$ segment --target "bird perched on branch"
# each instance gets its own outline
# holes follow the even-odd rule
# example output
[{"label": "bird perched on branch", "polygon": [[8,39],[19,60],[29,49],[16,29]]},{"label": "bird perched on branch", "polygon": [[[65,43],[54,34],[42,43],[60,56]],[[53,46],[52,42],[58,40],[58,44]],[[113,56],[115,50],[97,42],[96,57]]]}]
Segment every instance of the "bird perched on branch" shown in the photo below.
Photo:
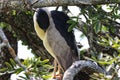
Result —
[{"label": "bird perched on branch", "polygon": [[60,64],[60,68],[63,72],[71,66],[74,61],[78,60],[78,52],[77,47],[75,43],[75,38],[73,32],[74,31],[68,32],[68,27],[71,25],[66,22],[69,20],[70,20],[68,16],[63,12],[54,10],[53,11],[49,11],[45,8],[38,8],[35,13],[33,18],[34,20],[34,27],[36,32],[39,37],[43,42],[43,44],[46,49],[54,58],[58,64],[59,66]]}]

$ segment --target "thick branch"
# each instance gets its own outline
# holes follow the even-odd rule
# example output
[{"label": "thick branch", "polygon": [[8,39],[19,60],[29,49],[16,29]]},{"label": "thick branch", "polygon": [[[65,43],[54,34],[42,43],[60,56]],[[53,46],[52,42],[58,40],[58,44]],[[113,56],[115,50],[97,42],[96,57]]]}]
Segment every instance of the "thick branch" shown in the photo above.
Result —
[{"label": "thick branch", "polygon": [[[64,5],[69,6],[67,5],[72,6],[84,4],[87,5],[95,4],[93,5],[101,4],[105,4],[116,3],[120,3],[120,0],[37,0],[39,1],[32,6],[34,7],[38,7],[51,6],[59,6],[57,5],[62,6],[66,6]],[[33,2],[33,0],[30,1]]]},{"label": "thick branch", "polygon": [[1,9],[7,5],[7,9],[8,7],[11,8],[9,7],[15,8],[19,8],[20,9],[24,7],[28,7],[29,4],[29,7],[36,7],[36,8],[40,7],[44,7],[48,6],[46,7],[55,6],[77,6],[78,4],[78,6],[83,4],[86,5],[90,5],[94,4],[92,5],[104,4],[119,3],[120,3],[120,0],[24,0],[26,1],[22,0],[1,0],[0,3],[1,4],[0,9]]},{"label": "thick branch", "polygon": [[65,71],[63,78],[63,80],[73,80],[75,76],[76,75],[81,71],[89,73],[91,73],[91,74],[95,72],[102,73],[106,74],[104,73],[106,73],[105,70],[98,65],[96,65],[98,64],[92,61],[79,60],[81,61],[76,61],[76,62],[72,64],[72,66]]}]

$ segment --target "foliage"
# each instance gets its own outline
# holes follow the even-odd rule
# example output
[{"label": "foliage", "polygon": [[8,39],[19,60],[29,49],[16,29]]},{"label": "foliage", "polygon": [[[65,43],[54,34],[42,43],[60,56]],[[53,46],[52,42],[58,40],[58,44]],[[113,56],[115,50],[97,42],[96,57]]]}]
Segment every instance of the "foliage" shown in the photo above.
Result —
[{"label": "foliage", "polygon": [[78,23],[79,17],[78,16],[76,17],[77,16],[72,17],[71,18],[71,19],[66,22],[71,25],[70,26],[69,25],[68,32],[72,31],[75,26],[76,28],[76,26]]},{"label": "foliage", "polygon": [[51,76],[50,72],[51,74],[50,70],[54,68],[52,66],[48,64],[49,60],[47,59],[43,60],[42,61],[40,57],[36,58],[35,57],[33,58],[24,60],[23,64],[25,65],[28,71],[25,72],[25,70],[17,65],[13,59],[10,59],[10,63],[6,62],[5,61],[6,68],[4,68],[0,69],[0,74],[8,73],[12,73],[13,75],[13,73],[18,75],[19,73],[24,72],[25,77],[21,76],[18,76],[21,78],[25,80],[29,80],[30,79],[31,80],[31,78],[36,78],[37,80],[37,78],[45,80],[51,77]]},{"label": "foliage", "polygon": [[[84,33],[81,35],[86,35],[83,37],[87,37],[89,44],[90,48],[85,50],[85,49],[80,51],[80,55],[81,59],[85,59],[94,61],[98,63],[105,69],[107,73],[106,75],[100,74],[95,74],[91,75],[91,80],[98,80],[102,79],[107,80],[117,80],[119,79],[118,74],[119,74],[118,72],[120,69],[120,22],[117,21],[118,20],[120,21],[120,11],[118,7],[120,5],[116,4],[111,4],[107,5],[101,5],[83,6],[80,6],[81,11],[78,16],[74,17],[73,19],[73,17],[67,22],[72,25],[69,27],[68,31],[71,31],[74,27],[78,26],[78,28],[80,27],[76,24],[78,24],[79,18],[82,14],[86,20],[86,26],[81,27],[84,29],[79,29]],[[104,6],[106,6],[105,7],[107,10],[104,9]],[[82,46],[84,46],[83,44]],[[116,26],[117,25],[119,26]],[[89,35],[90,34],[92,35]]]},{"label": "foliage", "polygon": [[[116,20],[120,20],[120,10],[118,8],[118,4],[110,4],[108,5],[101,5],[85,6],[81,6],[81,13],[80,13],[82,16],[83,14],[86,19],[86,25],[89,25],[87,26],[82,26],[84,27],[82,32],[83,32],[88,39],[88,40],[90,47],[89,49],[85,50],[81,50],[80,53],[82,59],[92,60],[100,64],[106,70],[107,74],[105,75],[99,74],[95,74],[91,75],[91,80],[98,80],[102,79],[107,80],[119,80],[118,73],[119,75],[118,70],[120,70],[120,38],[120,23]],[[107,10],[104,10],[103,6],[106,6]],[[109,10],[110,10],[110,12],[106,12]],[[118,24],[119,26],[114,26]],[[92,35],[89,35],[90,34]]]}]

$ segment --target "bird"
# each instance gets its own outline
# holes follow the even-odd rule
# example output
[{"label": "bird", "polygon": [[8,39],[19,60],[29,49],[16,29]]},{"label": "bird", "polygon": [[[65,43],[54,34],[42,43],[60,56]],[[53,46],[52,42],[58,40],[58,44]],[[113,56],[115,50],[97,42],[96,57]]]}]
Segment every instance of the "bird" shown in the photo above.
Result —
[{"label": "bird", "polygon": [[65,72],[65,70],[66,70],[71,66],[74,61],[78,60],[78,51],[76,43],[74,34],[73,30],[69,32],[68,33],[68,29],[70,25],[70,24],[66,22],[71,19],[70,18],[68,15],[61,11],[54,10],[50,11],[46,8],[37,8],[35,12],[33,17],[34,27],[36,32],[38,36],[43,42],[43,44],[45,48],[52,56],[58,64],[59,65],[61,70],[63,71],[61,72]]}]

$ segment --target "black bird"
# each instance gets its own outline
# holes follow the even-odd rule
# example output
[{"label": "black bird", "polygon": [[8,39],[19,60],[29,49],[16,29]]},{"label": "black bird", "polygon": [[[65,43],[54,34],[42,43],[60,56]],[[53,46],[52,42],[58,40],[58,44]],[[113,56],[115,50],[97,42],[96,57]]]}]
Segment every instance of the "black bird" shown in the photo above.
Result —
[{"label": "black bird", "polygon": [[44,46],[48,52],[52,55],[57,62],[63,72],[71,66],[74,61],[78,60],[78,52],[76,44],[75,39],[73,32],[74,31],[68,32],[68,27],[69,29],[70,24],[67,23],[68,19],[69,21],[70,19],[64,12],[60,11],[52,10],[54,11],[49,11],[45,8],[38,8],[35,13],[33,18],[34,20],[34,27],[36,32],[39,37],[43,42]]}]

